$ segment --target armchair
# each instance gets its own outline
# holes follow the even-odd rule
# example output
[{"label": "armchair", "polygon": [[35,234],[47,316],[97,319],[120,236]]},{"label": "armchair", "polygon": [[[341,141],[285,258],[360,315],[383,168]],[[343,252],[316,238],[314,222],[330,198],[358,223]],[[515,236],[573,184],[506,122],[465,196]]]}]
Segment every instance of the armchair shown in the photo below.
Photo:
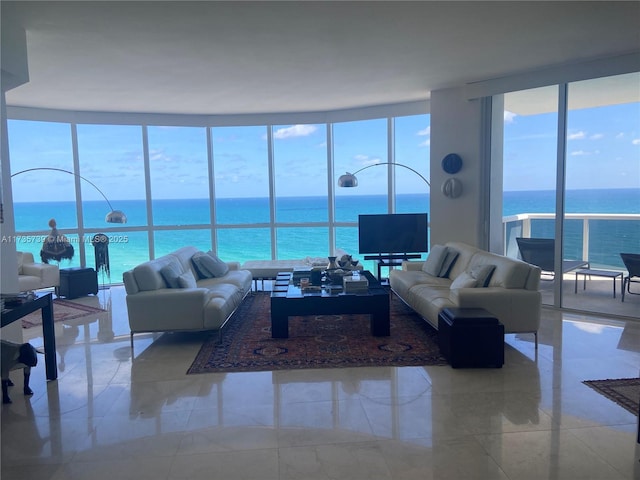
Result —
[{"label": "armchair", "polygon": [[35,263],[33,254],[29,252],[21,252],[17,251],[18,275],[18,279],[19,289],[21,292],[51,287],[58,287],[60,283],[59,267],[55,265],[40,263]]}]

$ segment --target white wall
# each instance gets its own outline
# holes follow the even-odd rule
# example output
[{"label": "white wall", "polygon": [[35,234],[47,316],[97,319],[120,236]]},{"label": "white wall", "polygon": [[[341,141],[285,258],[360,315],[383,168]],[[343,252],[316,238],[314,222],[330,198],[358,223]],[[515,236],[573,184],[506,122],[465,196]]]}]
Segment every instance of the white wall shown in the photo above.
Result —
[{"label": "white wall", "polygon": [[[13,216],[13,206],[10,176],[8,139],[7,130],[7,115],[5,97],[5,89],[13,88],[28,80],[26,56],[26,39],[24,31],[14,30],[2,31],[2,63],[1,74],[2,90],[0,94],[0,190],[0,195],[3,206],[3,221],[0,225],[0,292],[7,293],[14,293],[18,291],[18,277],[17,268],[16,245],[12,240],[15,235],[15,224]],[[22,342],[22,331],[19,321],[0,330],[0,336],[4,339],[18,343]],[[18,52],[14,56],[8,52],[7,42]]]},{"label": "white wall", "polygon": [[[461,241],[481,248],[485,242],[482,233],[484,229],[482,193],[483,185],[482,181],[483,173],[482,162],[484,147],[483,139],[481,134],[483,114],[481,100],[468,100],[464,87],[432,91],[431,96],[431,169],[430,173],[431,183],[431,202],[430,206],[431,244],[442,244],[448,241]],[[453,176],[462,182],[463,191],[460,197],[453,199],[446,197],[441,190],[442,183],[452,176],[444,172],[441,166],[442,159],[449,153],[457,153],[463,159],[463,168]]]}]

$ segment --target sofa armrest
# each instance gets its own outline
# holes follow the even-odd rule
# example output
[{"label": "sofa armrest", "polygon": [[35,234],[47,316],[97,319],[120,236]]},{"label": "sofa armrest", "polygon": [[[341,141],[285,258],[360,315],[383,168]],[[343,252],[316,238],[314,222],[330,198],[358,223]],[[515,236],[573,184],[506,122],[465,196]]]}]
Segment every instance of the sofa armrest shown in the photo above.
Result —
[{"label": "sofa armrest", "polygon": [[205,288],[173,289],[167,288],[149,291],[143,291],[126,296],[126,300],[130,327],[132,331],[158,331],[204,329],[204,314],[205,308],[211,298],[209,290]]},{"label": "sofa armrest", "polygon": [[522,289],[506,289],[499,287],[488,287],[486,288],[469,288],[451,289],[449,298],[458,308],[482,308],[492,313],[504,324],[507,332],[530,332],[537,331],[540,323],[541,307],[541,292]]},{"label": "sofa armrest", "polygon": [[41,287],[46,287],[59,286],[60,282],[59,268],[57,265],[53,265],[41,263],[28,263],[22,265],[22,274],[40,278]]},{"label": "sofa armrest", "polygon": [[536,304],[540,305],[541,299],[540,292],[523,289],[506,289],[499,287],[488,287],[484,288],[465,288],[451,289],[449,298],[461,308],[485,308],[484,305],[491,304],[498,302],[510,302],[516,305],[522,305],[523,309],[527,303]]},{"label": "sofa armrest", "polygon": [[404,260],[402,263],[402,270],[409,271],[418,271],[422,270],[423,265],[425,261],[416,261]]}]

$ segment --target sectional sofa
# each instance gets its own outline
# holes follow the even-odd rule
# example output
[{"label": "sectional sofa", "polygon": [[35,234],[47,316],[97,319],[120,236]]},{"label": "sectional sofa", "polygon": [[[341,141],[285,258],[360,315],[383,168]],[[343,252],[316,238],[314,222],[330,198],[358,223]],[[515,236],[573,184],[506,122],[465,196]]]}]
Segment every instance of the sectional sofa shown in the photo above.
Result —
[{"label": "sectional sofa", "polygon": [[210,252],[205,253],[192,246],[186,246],[169,254],[141,264],[123,274],[123,279],[126,291],[126,299],[131,335],[131,345],[133,349],[133,334],[140,332],[154,332],[204,330],[217,331],[220,336],[222,329],[231,316],[251,290],[252,278],[250,271],[240,269],[239,262],[223,262]]},{"label": "sectional sofa", "polygon": [[505,333],[534,333],[535,343],[537,349],[537,333],[540,324],[541,304],[541,295],[538,289],[540,281],[540,268],[515,259],[487,252],[460,242],[450,242],[444,245],[434,245],[426,261],[403,261],[402,269],[392,270],[389,276],[389,282],[392,290],[431,325],[437,329],[439,312],[445,308],[483,308],[498,318],[505,328]]}]

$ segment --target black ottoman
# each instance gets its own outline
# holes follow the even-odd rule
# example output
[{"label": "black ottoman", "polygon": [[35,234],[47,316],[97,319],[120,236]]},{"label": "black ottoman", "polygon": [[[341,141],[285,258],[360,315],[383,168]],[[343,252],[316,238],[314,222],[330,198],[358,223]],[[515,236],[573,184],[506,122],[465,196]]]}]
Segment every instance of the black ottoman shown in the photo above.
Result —
[{"label": "black ottoman", "polygon": [[469,308],[450,308],[441,310],[438,320],[438,334],[440,350],[450,363],[453,368],[470,367],[493,367],[500,368],[504,363],[504,326],[489,312],[483,309]]},{"label": "black ottoman", "polygon": [[77,267],[60,269],[60,284],[57,295],[69,298],[75,298],[91,294],[97,294],[98,290],[97,273],[93,268]]}]

